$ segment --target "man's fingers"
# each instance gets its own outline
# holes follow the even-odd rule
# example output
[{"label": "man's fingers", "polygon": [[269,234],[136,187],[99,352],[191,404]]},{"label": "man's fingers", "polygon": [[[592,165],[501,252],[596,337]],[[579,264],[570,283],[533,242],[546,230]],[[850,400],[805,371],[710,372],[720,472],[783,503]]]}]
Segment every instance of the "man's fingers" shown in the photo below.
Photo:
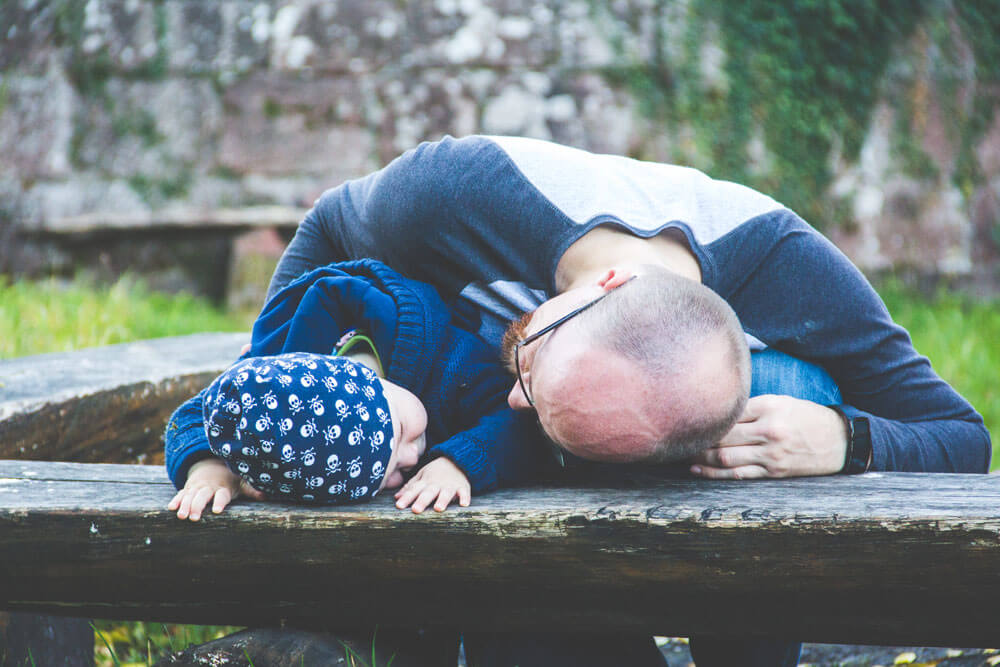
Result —
[{"label": "man's fingers", "polygon": [[767,440],[760,432],[758,421],[756,419],[746,422],[737,422],[730,431],[719,440],[718,447],[727,447],[762,444]]},{"label": "man's fingers", "polygon": [[762,465],[763,448],[756,445],[735,445],[714,447],[704,451],[700,456],[698,462],[710,468],[729,469],[752,465],[758,466]]},{"label": "man's fingers", "polygon": [[709,479],[726,480],[736,480],[759,479],[768,477],[767,471],[764,467],[756,465],[741,466],[732,468],[719,468],[710,466],[696,465],[691,468],[692,474]]},{"label": "man's fingers", "polygon": [[767,394],[750,397],[743,412],[737,421],[741,423],[753,422],[765,415],[769,411],[773,409],[775,405],[775,399],[785,398]]}]

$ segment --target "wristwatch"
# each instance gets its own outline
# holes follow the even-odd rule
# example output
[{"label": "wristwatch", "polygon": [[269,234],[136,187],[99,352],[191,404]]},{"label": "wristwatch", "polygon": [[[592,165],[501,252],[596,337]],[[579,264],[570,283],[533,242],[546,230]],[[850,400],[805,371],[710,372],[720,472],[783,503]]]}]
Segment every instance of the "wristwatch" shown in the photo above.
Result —
[{"label": "wristwatch", "polygon": [[837,405],[827,406],[839,414],[844,421],[847,431],[847,444],[844,464],[839,474],[860,474],[868,471],[872,462],[872,448],[870,424],[867,417],[849,417],[841,407]]}]

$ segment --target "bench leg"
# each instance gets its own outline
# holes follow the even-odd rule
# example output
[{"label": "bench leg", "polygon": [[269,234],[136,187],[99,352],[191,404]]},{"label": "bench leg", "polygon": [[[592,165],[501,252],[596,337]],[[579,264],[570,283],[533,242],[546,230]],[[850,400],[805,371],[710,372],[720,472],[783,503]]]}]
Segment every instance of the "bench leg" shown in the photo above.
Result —
[{"label": "bench leg", "polygon": [[70,618],[23,613],[12,613],[0,612],[0,665],[7,667],[21,667],[27,665],[50,665],[60,667],[73,667],[94,664],[94,634],[89,619]]}]

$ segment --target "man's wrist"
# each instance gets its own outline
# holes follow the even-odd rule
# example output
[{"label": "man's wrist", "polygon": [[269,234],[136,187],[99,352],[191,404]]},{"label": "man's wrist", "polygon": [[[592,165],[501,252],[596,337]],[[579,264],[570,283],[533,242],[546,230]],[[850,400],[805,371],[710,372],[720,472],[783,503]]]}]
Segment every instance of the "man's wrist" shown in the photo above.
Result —
[{"label": "man's wrist", "polygon": [[839,474],[858,474],[866,472],[870,467],[872,460],[872,448],[870,422],[866,416],[849,417],[840,405],[829,405],[828,407],[838,413],[843,420],[846,428],[847,436],[845,455],[843,466]]}]

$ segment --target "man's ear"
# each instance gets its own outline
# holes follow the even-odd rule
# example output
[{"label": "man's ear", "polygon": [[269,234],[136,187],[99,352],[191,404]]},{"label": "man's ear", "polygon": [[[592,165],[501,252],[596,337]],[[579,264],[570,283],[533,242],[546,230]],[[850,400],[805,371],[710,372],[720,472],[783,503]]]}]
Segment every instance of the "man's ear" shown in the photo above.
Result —
[{"label": "man's ear", "polygon": [[631,269],[623,268],[612,268],[602,275],[597,284],[602,287],[605,291],[610,291],[620,286],[635,276],[635,274]]}]

